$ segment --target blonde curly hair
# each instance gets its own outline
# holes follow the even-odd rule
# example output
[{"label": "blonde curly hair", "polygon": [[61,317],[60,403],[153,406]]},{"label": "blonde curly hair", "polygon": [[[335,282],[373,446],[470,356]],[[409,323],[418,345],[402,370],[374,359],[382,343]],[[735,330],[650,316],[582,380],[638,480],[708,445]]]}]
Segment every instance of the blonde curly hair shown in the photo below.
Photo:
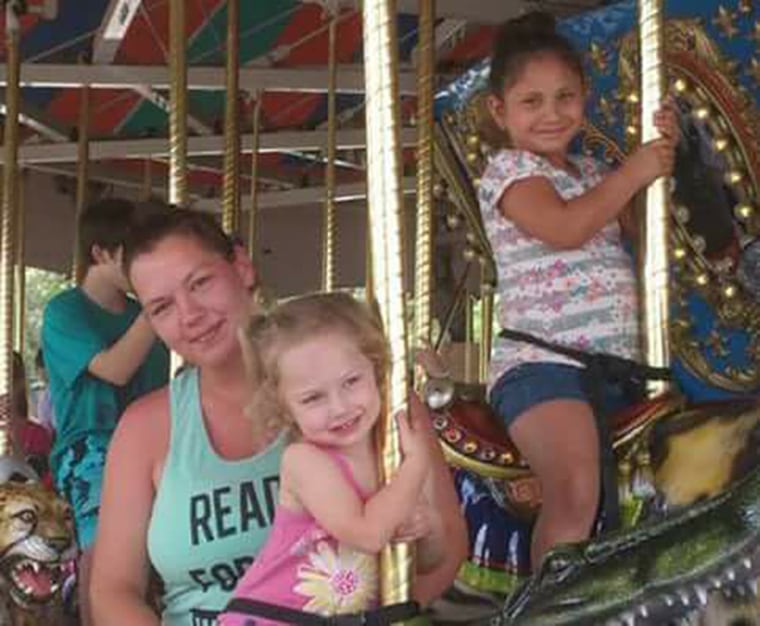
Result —
[{"label": "blonde curly hair", "polygon": [[379,389],[384,390],[390,360],[388,346],[379,317],[367,306],[346,293],[317,293],[288,300],[269,311],[254,315],[241,333],[240,339],[247,375],[254,391],[246,412],[256,425],[256,430],[272,435],[287,426],[296,431],[295,424],[286,407],[279,392],[279,358],[285,350],[328,332],[342,332],[355,341],[360,352],[372,363],[375,379]]}]

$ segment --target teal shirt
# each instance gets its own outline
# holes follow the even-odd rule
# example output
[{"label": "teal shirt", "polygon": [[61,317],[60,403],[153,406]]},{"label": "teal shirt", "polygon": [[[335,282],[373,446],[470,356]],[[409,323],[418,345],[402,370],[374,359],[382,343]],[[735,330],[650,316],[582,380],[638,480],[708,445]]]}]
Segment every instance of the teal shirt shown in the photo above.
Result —
[{"label": "teal shirt", "polygon": [[171,425],[169,447],[150,517],[147,541],[149,557],[165,586],[162,626],[215,626],[217,613],[225,607],[238,581],[259,552],[269,534],[278,498],[280,464],[286,441],[284,432],[265,450],[251,457],[232,461],[221,458],[211,444],[201,410],[198,370],[192,367],[172,380],[170,386]]},{"label": "teal shirt", "polygon": [[129,297],[125,310],[117,314],[102,308],[77,287],[68,290],[54,297],[45,308],[41,337],[45,364],[49,379],[51,401],[56,418],[57,431],[51,458],[54,467],[59,454],[82,438],[92,435],[110,438],[123,411],[132,400],[166,384],[169,371],[169,358],[166,348],[158,340],[132,378],[125,386],[118,386],[98,378],[88,372],[88,366],[94,356],[107,349],[123,336],[140,313],[140,305]]}]

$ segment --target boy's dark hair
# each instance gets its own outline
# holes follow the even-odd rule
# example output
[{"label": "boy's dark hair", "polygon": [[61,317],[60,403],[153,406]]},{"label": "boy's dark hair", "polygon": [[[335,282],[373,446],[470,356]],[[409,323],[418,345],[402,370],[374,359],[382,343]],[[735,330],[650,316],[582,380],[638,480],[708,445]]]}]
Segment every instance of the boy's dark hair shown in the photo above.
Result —
[{"label": "boy's dark hair", "polygon": [[500,27],[494,39],[490,66],[489,87],[493,95],[501,98],[505,88],[511,86],[519,77],[520,72],[531,58],[544,53],[555,54],[579,75],[585,81],[582,61],[578,52],[567,39],[556,31],[556,21],[552,15],[539,11],[534,11],[505,22]]},{"label": "boy's dark hair", "polygon": [[124,245],[134,224],[136,207],[134,203],[128,200],[119,198],[107,198],[93,203],[86,207],[78,219],[78,274],[76,279],[79,284],[94,263],[92,255],[92,248],[96,245],[111,253],[115,253],[118,248]]},{"label": "boy's dark hair", "polygon": [[136,224],[125,244],[123,261],[125,273],[129,275],[132,263],[140,255],[152,251],[156,245],[171,235],[191,236],[209,250],[216,252],[230,260],[234,257],[236,241],[226,235],[217,221],[212,215],[165,205],[163,210],[158,210],[154,201],[149,210],[144,211],[145,215]]}]

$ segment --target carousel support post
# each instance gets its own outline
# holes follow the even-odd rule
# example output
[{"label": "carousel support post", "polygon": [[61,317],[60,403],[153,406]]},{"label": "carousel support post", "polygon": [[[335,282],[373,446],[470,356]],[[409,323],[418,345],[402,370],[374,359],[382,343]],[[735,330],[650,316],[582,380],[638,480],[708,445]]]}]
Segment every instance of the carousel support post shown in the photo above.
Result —
[{"label": "carousel support post", "polygon": [[150,199],[152,195],[152,159],[148,156],[143,163],[143,184],[141,194],[142,200],[146,201]]},{"label": "carousel support post", "polygon": [[338,9],[337,4],[330,8],[329,25],[328,78],[327,106],[328,112],[327,153],[325,176],[325,196],[322,231],[323,235],[322,278],[322,290],[328,292],[334,290],[336,279],[336,254],[337,234],[335,193],[336,173],[335,167],[337,138],[336,99],[337,64],[337,45]]},{"label": "carousel support post", "polygon": [[484,385],[487,382],[493,330],[494,298],[494,291],[492,285],[486,281],[481,284],[481,323],[480,344],[479,367],[479,382]]},{"label": "carousel support post", "polygon": [[248,236],[247,240],[249,254],[255,260],[258,248],[257,243],[258,231],[258,153],[260,140],[261,112],[263,93],[259,89],[254,95],[255,100],[253,108],[252,131],[251,171],[250,188],[250,206]]},{"label": "carousel support post", "polygon": [[[169,129],[170,133],[169,184],[169,204],[181,207],[187,207],[189,198],[187,180],[187,72],[185,27],[186,21],[185,16],[186,0],[169,0],[169,27],[170,49],[169,53],[170,89]],[[177,353],[172,351],[170,357],[170,376],[177,372],[183,363]]]},{"label": "carousel support post", "polygon": [[5,457],[11,456],[13,452],[10,433],[11,413],[13,409],[12,342],[14,303],[13,278],[14,252],[14,220],[17,206],[18,144],[18,118],[20,106],[20,52],[19,47],[20,33],[19,12],[21,3],[5,2],[7,88],[6,93],[6,110],[4,132],[4,152],[2,213],[0,217],[0,304],[2,311],[0,318],[0,456]]},{"label": "carousel support post", "polygon": [[464,303],[465,307],[464,311],[465,315],[464,375],[464,380],[465,384],[471,384],[473,381],[473,365],[472,361],[473,353],[472,349],[474,336],[473,328],[474,326],[474,314],[475,298],[471,294],[467,294]]},{"label": "carousel support post", "polygon": [[[434,209],[433,184],[433,85],[435,54],[434,49],[434,0],[419,0],[419,24],[417,68],[417,186],[415,262],[415,290],[414,340],[417,347],[429,346],[432,340],[433,248],[433,213]],[[424,382],[424,373],[421,368],[416,368],[415,384],[419,390]]]},{"label": "carousel support post", "polygon": [[[643,353],[649,366],[666,367],[670,366],[669,323],[668,238],[669,225],[668,212],[669,199],[668,180],[663,177],[653,182],[646,191],[646,208],[640,260]],[[641,71],[641,135],[643,143],[658,138],[659,133],[653,122],[653,114],[661,105],[666,92],[665,71],[663,60],[664,33],[662,0],[638,0]],[[651,397],[664,393],[668,388],[668,383],[661,381],[651,381],[648,385],[648,392]]]},{"label": "carousel support post", "polygon": [[169,68],[170,72],[170,104],[169,119],[170,141],[169,180],[169,202],[177,206],[186,207],[188,203],[187,170],[187,70],[185,29],[186,19],[185,14],[186,4],[185,0],[170,0],[169,6],[170,18],[169,32],[170,40]]},{"label": "carousel support post", "polygon": [[[386,414],[379,428],[380,477],[386,482],[400,464],[401,456],[397,426],[390,416],[407,407],[407,351],[403,269],[404,255],[402,230],[403,204],[401,189],[401,160],[399,134],[398,61],[398,42],[396,30],[396,3],[392,0],[365,0],[363,4],[363,25],[365,77],[369,220],[371,225],[372,263],[375,301],[383,321],[390,348],[391,365],[385,395]],[[408,601],[411,596],[413,557],[409,544],[393,543],[382,550],[380,563],[381,571],[380,591],[382,605]]]},{"label": "carousel support post", "polygon": [[239,0],[227,0],[227,18],[226,63],[225,69],[226,85],[225,117],[223,197],[222,210],[222,227],[227,234],[237,234],[240,227],[240,187],[239,182],[240,164],[239,83]]},{"label": "carousel support post", "polygon": [[[368,206],[367,205],[365,213],[366,222],[365,227],[365,298],[368,304],[374,307],[374,285],[372,265],[372,228]],[[358,153],[361,166],[366,172],[367,164],[366,149]]]},{"label": "carousel support post", "polygon": [[372,263],[372,230],[370,220],[369,211],[367,210],[366,225],[365,248],[365,295],[367,302],[371,304],[374,303],[374,285]]},{"label": "carousel support post", "polygon": [[24,202],[25,190],[25,171],[20,169],[17,184],[17,205],[14,223],[16,247],[15,251],[14,272],[14,339],[13,344],[16,351],[23,355],[25,346],[26,295],[25,290],[26,285],[25,276],[25,206]]},{"label": "carousel support post", "polygon": [[86,206],[89,162],[89,126],[90,104],[90,87],[86,85],[80,89],[80,100],[79,117],[77,131],[77,175],[75,216],[74,225],[74,244],[71,276],[76,285],[82,281],[82,260],[79,253],[79,240],[78,225],[80,217]]}]

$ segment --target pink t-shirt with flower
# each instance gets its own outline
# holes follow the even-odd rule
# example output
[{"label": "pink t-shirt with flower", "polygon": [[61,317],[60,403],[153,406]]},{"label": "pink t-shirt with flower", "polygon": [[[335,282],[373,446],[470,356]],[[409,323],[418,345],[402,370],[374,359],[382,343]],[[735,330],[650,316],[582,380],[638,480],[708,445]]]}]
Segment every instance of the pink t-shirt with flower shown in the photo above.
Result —
[{"label": "pink t-shirt with flower", "polygon": [[[622,247],[620,227],[613,219],[580,248],[569,250],[554,249],[526,233],[502,214],[499,205],[504,192],[515,182],[532,177],[545,177],[563,200],[569,200],[585,193],[599,183],[604,173],[603,166],[593,158],[584,156],[570,157],[580,176],[554,166],[543,157],[521,150],[501,150],[491,158],[480,183],[479,201],[484,224],[495,258],[499,275],[497,293],[499,298],[498,319],[501,327],[522,331],[552,342],[594,352],[603,352],[636,359],[639,353],[637,289],[632,260]],[[505,372],[523,363],[540,362],[577,363],[567,358],[529,344],[498,338],[494,341],[489,369],[489,386],[493,385]]]},{"label": "pink t-shirt with flower", "polygon": [[[308,512],[293,512],[279,505],[276,512],[270,536],[257,558],[237,585],[233,597],[250,599],[326,616],[367,611],[377,606],[379,591],[377,557],[341,544],[324,530]],[[219,615],[218,626],[280,626],[282,622],[230,612]],[[347,461],[336,451],[326,449],[364,502],[370,494],[364,493],[354,478]]]}]

